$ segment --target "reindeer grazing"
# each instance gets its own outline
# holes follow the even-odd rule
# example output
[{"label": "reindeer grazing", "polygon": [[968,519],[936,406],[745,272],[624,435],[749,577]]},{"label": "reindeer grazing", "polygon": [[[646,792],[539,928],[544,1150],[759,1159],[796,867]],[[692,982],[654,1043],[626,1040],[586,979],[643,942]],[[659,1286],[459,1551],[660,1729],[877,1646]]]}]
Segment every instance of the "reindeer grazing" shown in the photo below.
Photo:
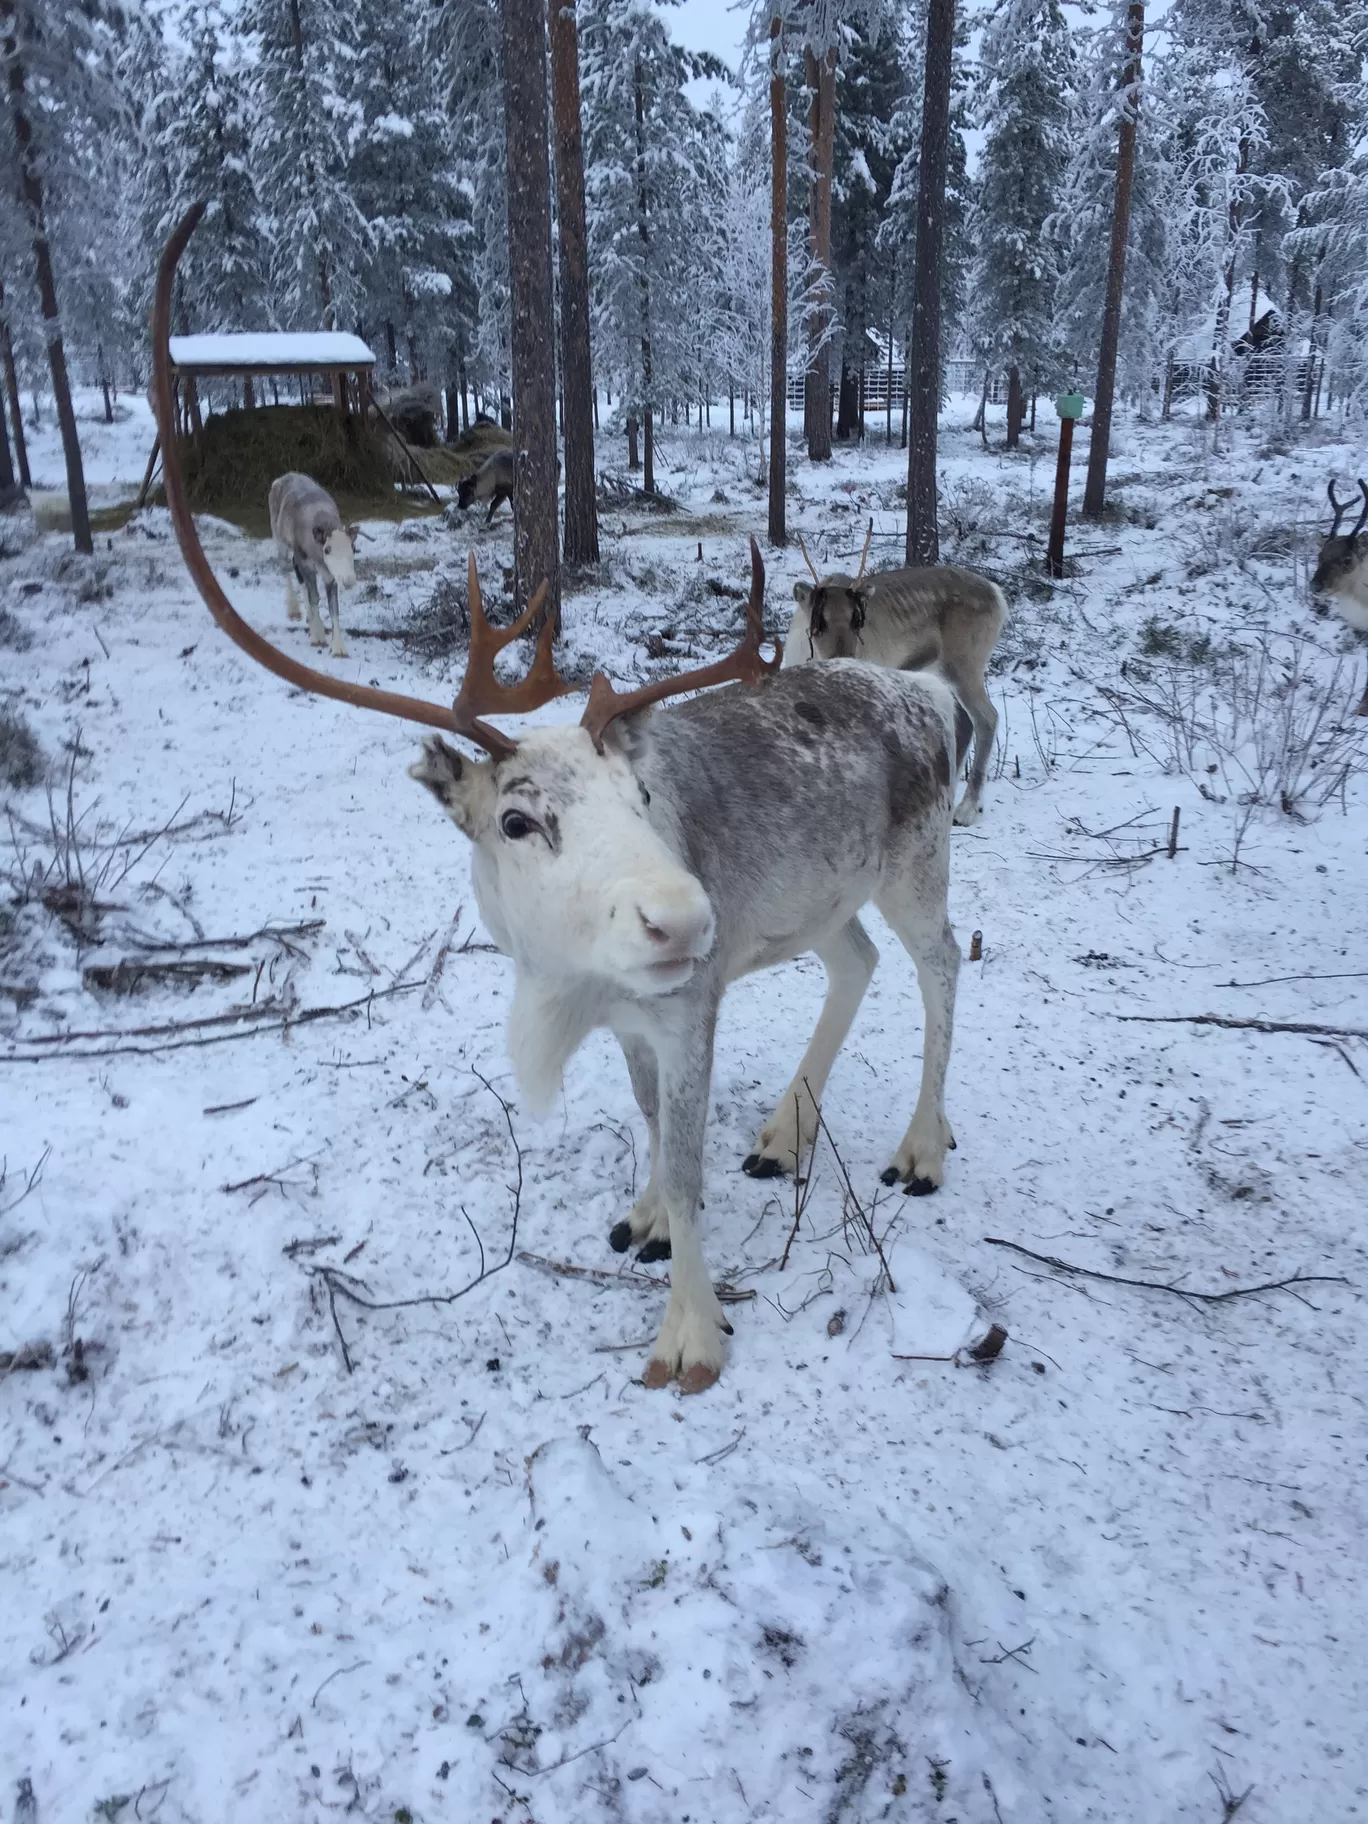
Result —
[{"label": "reindeer grazing", "polygon": [[953,817],[956,824],[967,825],[977,820],[998,717],[985,688],[985,668],[1000,634],[1006,611],[1005,597],[995,584],[975,572],[951,566],[900,569],[864,577],[873,524],[871,519],[857,576],[840,573],[820,577],[799,540],[814,583],[795,584],[796,610],[790,627],[785,664],[793,667],[812,659],[853,658],[900,670],[935,669],[945,678],[973,724],[973,762],[966,789]]},{"label": "reindeer grazing", "polygon": [[294,586],[296,580],[305,586],[308,599],[308,628],[312,646],[322,648],[327,637],[319,612],[319,576],[323,578],[331,619],[331,654],[335,659],[349,656],[342,637],[338,596],[339,585],[349,588],[355,584],[354,553],[359,528],[344,525],[334,501],[320,485],[302,473],[290,472],[274,480],[269,493],[270,526],[278,551],[289,567],[286,580],[287,617],[295,622],[302,617]]},{"label": "reindeer grazing", "polygon": [[[239,619],[210,568],[194,528],[174,436],[164,435],[167,498],[187,565],[217,622],[255,659],[302,688],[456,733],[484,751],[478,762],[433,738],[412,770],[473,845],[472,878],[484,921],[515,967],[509,1047],[526,1100],[542,1110],[555,1098],[566,1062],[593,1028],[615,1032],[652,1142],[649,1183],[609,1242],[672,1261],[670,1296],[644,1381],[699,1392],[718,1379],[727,1324],[705,1268],[697,1227],[715,1026],[723,991],[736,978],[815,950],[828,972],[828,993],[805,1055],[744,1166],[755,1177],[797,1168],[816,1135],[818,1100],[877,960],[857,914],[872,899],[916,961],[926,1025],[919,1100],[883,1178],[922,1195],[939,1187],[952,1137],[942,1106],[960,954],[946,912],[956,749],[954,697],[937,676],[846,662],[784,671],[761,657],[764,570],[753,539],[746,635],[728,660],[621,695],[596,675],[580,725],[526,729],[515,739],[484,718],[534,710],[571,689],[555,673],[548,622],[525,677],[511,687],[495,678],[496,654],[536,624],[545,587],[510,628],[495,633],[484,617],[473,554],[468,565],[471,641],[468,668],[452,709],[362,686],[298,664]],[[153,327],[159,422],[173,429],[168,339],[175,266],[203,207],[184,219],[162,257]],[[736,685],[657,712],[660,699],[731,681]]]},{"label": "reindeer grazing", "polygon": [[463,509],[486,501],[490,503],[486,524],[491,523],[498,506],[505,501],[512,503],[515,479],[515,451],[501,448],[488,457],[474,474],[464,478],[458,485],[458,504]]},{"label": "reindeer grazing", "polygon": [[[1368,540],[1362,536],[1368,520],[1368,481],[1360,479],[1359,484],[1363,505],[1351,532],[1346,536],[1340,535],[1339,527],[1353,500],[1342,502],[1337,499],[1332,478],[1327,489],[1333,516],[1331,528],[1321,545],[1316,569],[1311,581],[1312,596],[1333,610],[1352,628],[1361,634],[1368,633]],[[1357,708],[1356,714],[1368,716],[1368,684]]]}]

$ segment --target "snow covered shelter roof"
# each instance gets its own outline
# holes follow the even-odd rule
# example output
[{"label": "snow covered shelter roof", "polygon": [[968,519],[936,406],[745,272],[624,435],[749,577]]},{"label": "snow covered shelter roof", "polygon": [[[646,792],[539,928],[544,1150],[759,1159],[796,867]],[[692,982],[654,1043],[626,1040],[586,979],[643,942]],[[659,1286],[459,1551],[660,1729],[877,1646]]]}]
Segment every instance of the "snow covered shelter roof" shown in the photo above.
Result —
[{"label": "snow covered shelter roof", "polygon": [[313,332],[265,332],[202,334],[170,337],[170,354],[173,367],[180,372],[204,376],[213,375],[350,371],[373,368],[376,357],[360,337],[346,333],[321,331]]}]

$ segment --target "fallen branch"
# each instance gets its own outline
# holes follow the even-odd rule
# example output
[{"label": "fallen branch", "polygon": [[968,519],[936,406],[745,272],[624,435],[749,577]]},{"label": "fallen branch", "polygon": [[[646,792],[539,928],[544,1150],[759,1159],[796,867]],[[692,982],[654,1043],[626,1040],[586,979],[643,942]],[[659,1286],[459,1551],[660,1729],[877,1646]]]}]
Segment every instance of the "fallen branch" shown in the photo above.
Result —
[{"label": "fallen branch", "polygon": [[304,1010],[272,1020],[267,1016],[280,1011],[281,1003],[275,1000],[226,1014],[144,1028],[36,1036],[23,1043],[65,1047],[70,1041],[109,1038],[138,1038],[187,1033],[228,1024],[243,1026],[243,1030],[210,1033],[195,1037],[167,1038],[166,1043],[112,1045],[88,1050],[15,1051],[0,1053],[0,1064],[45,1062],[54,1059],[99,1059],[119,1055],[150,1055],[190,1047],[202,1047],[277,1032],[284,1032],[330,1018],[352,1018],[373,1003],[421,987],[420,982],[405,982],[375,990],[346,1003]]},{"label": "fallen branch", "polygon": [[226,937],[200,940],[192,944],[178,944],[167,942],[151,942],[140,945],[140,949],[149,954],[172,953],[180,954],[195,949],[244,949],[261,940],[272,940],[289,949],[289,939],[312,937],[325,928],[326,920],[319,918],[300,923],[285,925],[267,925],[252,933],[231,935]]},{"label": "fallen branch", "polygon": [[442,977],[450,950],[458,934],[460,922],[463,914],[463,905],[458,905],[445,937],[439,949],[425,984],[420,1009],[426,1013],[431,1009],[440,991]]},{"label": "fallen branch", "polygon": [[1368,1039],[1368,1030],[1299,1022],[1282,1022],[1207,1014],[1170,1016],[1118,1015],[1112,1016],[1120,1020],[1139,1023],[1184,1023],[1215,1026],[1230,1029],[1248,1029],[1268,1033],[1283,1033],[1299,1035]]},{"label": "fallen branch", "polygon": [[[478,1273],[465,1285],[452,1293],[414,1296],[392,1300],[372,1300],[355,1288],[365,1284],[331,1265],[307,1266],[306,1271],[326,1287],[331,1316],[347,1373],[353,1372],[355,1366],[338,1316],[336,1300],[339,1296],[368,1311],[379,1312],[426,1306],[437,1307],[455,1303],[510,1264],[514,1257],[524,1180],[523,1153],[513,1126],[511,1107],[480,1072],[474,1071],[479,1080],[500,1105],[514,1146],[516,1165],[516,1182],[510,1188],[513,1200],[511,1227],[507,1252],[503,1260],[487,1267],[482,1238],[464,1206],[460,1210],[475,1239],[480,1259]],[[300,1250],[305,1244],[295,1243],[290,1246]]]},{"label": "fallen branch", "polygon": [[[612,1271],[582,1267],[522,1251],[517,1256],[519,1262],[554,1277],[564,1277],[582,1280],[602,1286],[627,1286],[668,1289],[670,1280],[629,1269]],[[715,1295],[721,1304],[736,1304],[753,1301],[758,1296],[754,1288],[738,1289],[725,1282],[718,1282],[714,1287]]]},{"label": "fallen branch", "polygon": [[1136,1288],[1165,1292],[1180,1298],[1212,1304],[1220,1304],[1240,1298],[1280,1290],[1290,1290],[1308,1283],[1335,1283],[1347,1285],[1349,1281],[1343,1276],[1293,1274],[1281,1280],[1216,1292],[1195,1291],[1174,1284],[1120,1276],[1066,1262],[1056,1257],[1038,1253],[1012,1241],[993,1237],[984,1237],[985,1244],[1010,1250],[1057,1271]]}]

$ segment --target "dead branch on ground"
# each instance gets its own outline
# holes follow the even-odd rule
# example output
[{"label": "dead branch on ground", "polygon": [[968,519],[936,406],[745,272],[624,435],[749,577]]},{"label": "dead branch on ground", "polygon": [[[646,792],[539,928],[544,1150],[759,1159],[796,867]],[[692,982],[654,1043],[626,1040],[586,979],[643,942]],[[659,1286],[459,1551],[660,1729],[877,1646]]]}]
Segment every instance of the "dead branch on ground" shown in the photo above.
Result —
[{"label": "dead branch on ground", "polygon": [[1214,1026],[1230,1029],[1245,1029],[1274,1034],[1283,1033],[1297,1035],[1368,1039],[1368,1030],[1299,1022],[1283,1022],[1208,1014],[1160,1016],[1118,1014],[1111,1016],[1130,1023],[1183,1023]]},{"label": "dead branch on ground", "polygon": [[1116,1275],[1066,1262],[1058,1257],[1038,1253],[1012,1241],[993,1237],[984,1237],[985,1244],[1010,1250],[1057,1271],[1136,1288],[1164,1292],[1184,1299],[1210,1304],[1222,1304],[1241,1298],[1282,1290],[1294,1291],[1298,1286],[1314,1283],[1335,1283],[1346,1285],[1350,1283],[1343,1275],[1309,1275],[1298,1272],[1279,1280],[1217,1292],[1196,1291],[1178,1285]]},{"label": "dead branch on ground", "polygon": [[[23,1187],[6,1202],[0,1200],[0,1216],[8,1215],[24,1201],[38,1186],[46,1163],[51,1155],[51,1144],[45,1146],[36,1164],[23,1175]],[[0,1198],[3,1198],[8,1178],[7,1160],[0,1160]]]}]

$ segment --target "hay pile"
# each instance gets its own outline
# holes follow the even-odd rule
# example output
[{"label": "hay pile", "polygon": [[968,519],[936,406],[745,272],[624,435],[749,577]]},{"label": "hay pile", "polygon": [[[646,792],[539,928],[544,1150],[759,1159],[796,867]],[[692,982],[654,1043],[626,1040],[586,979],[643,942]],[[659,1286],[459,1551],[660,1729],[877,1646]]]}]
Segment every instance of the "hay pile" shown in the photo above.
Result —
[{"label": "hay pile", "polygon": [[264,504],[274,478],[295,470],[310,475],[330,493],[356,500],[391,501],[395,481],[386,450],[386,439],[363,428],[358,418],[342,415],[330,404],[310,406],[264,406],[215,414],[205,419],[201,444],[189,439],[182,443],[182,460],[191,503],[198,509],[215,510]]}]

